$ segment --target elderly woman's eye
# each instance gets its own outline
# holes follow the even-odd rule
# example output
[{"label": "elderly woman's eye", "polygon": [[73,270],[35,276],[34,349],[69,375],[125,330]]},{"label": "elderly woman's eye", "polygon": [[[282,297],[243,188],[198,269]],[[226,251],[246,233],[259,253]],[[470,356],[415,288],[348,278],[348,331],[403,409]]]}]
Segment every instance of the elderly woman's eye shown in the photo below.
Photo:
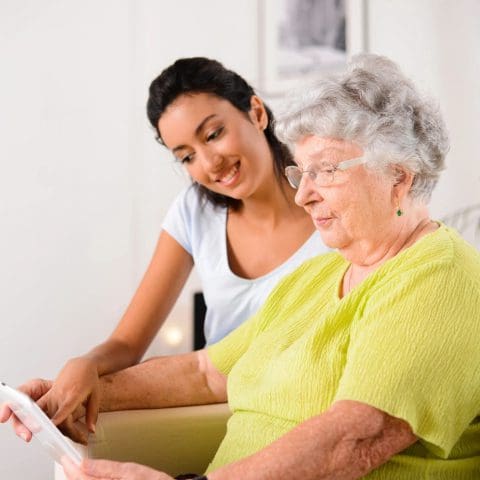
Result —
[{"label": "elderly woman's eye", "polygon": [[334,173],[336,171],[336,167],[330,164],[326,165],[324,165],[320,170],[320,172],[330,174]]}]

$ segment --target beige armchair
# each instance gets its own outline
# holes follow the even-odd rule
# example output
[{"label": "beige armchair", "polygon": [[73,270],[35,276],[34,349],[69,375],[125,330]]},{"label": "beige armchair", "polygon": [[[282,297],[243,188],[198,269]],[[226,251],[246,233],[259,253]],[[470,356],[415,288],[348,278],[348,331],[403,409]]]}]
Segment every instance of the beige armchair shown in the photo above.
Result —
[{"label": "beige armchair", "polygon": [[[227,404],[196,406],[148,410],[137,410],[106,413],[100,414],[95,434],[89,442],[87,455],[91,458],[99,458],[140,463],[165,472],[173,476],[183,473],[203,473],[211,460],[226,432],[226,425],[230,412]],[[55,480],[65,480],[62,468],[55,464]]]}]

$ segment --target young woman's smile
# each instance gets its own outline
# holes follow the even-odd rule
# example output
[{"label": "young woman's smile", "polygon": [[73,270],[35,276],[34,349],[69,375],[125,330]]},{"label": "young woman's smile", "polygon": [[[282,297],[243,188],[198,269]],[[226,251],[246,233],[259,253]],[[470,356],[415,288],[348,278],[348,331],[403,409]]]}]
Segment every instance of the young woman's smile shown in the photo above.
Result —
[{"label": "young woman's smile", "polygon": [[231,168],[227,169],[226,173],[224,172],[215,180],[225,186],[230,186],[234,185],[239,178],[240,162],[240,161],[234,164]]}]

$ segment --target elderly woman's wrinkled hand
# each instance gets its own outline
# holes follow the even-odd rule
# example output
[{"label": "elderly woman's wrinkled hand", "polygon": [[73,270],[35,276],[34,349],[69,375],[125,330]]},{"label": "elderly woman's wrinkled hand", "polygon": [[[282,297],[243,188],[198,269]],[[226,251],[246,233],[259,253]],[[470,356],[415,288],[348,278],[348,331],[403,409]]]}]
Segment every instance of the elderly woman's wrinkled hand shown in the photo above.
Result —
[{"label": "elderly woman's wrinkled hand", "polygon": [[[53,385],[53,381],[42,379],[33,379],[17,388],[18,390],[26,394],[36,402],[46,395]],[[17,436],[28,442],[32,439],[32,434],[28,428],[15,416],[10,408],[6,404],[0,405],[0,422],[4,423],[11,419],[13,428]]]},{"label": "elderly woman's wrinkled hand", "polygon": [[62,465],[65,473],[68,480],[114,479],[119,480],[173,480],[173,477],[166,474],[138,464],[132,463],[123,463],[104,460],[84,460],[79,468],[72,461],[65,457],[62,460]]},{"label": "elderly woman's wrinkled hand", "polygon": [[[45,413],[50,417],[52,416],[48,405],[48,398],[50,395],[54,384],[53,381],[44,379],[33,379],[18,387],[18,390],[24,393],[34,400]],[[80,405],[59,424],[57,423],[59,429],[73,440],[86,445],[88,438],[88,430],[84,423],[77,421],[85,415],[85,409]],[[17,436],[29,443],[32,438],[32,432],[23,424],[19,418],[15,416],[10,408],[6,404],[0,405],[0,422],[5,423],[11,418],[13,428]]]}]

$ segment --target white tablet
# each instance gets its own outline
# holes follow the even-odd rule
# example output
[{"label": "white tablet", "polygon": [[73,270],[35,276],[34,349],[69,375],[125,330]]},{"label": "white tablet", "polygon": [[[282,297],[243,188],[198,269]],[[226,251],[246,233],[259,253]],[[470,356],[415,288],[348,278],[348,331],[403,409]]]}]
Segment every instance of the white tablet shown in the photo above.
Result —
[{"label": "white tablet", "polygon": [[27,395],[1,382],[0,385],[0,401],[5,402],[14,413],[32,433],[34,438],[36,438],[48,452],[54,460],[60,463],[63,456],[67,456],[78,465],[82,462],[82,455],[75,448],[72,444],[51,421],[48,417],[34,401]]}]

